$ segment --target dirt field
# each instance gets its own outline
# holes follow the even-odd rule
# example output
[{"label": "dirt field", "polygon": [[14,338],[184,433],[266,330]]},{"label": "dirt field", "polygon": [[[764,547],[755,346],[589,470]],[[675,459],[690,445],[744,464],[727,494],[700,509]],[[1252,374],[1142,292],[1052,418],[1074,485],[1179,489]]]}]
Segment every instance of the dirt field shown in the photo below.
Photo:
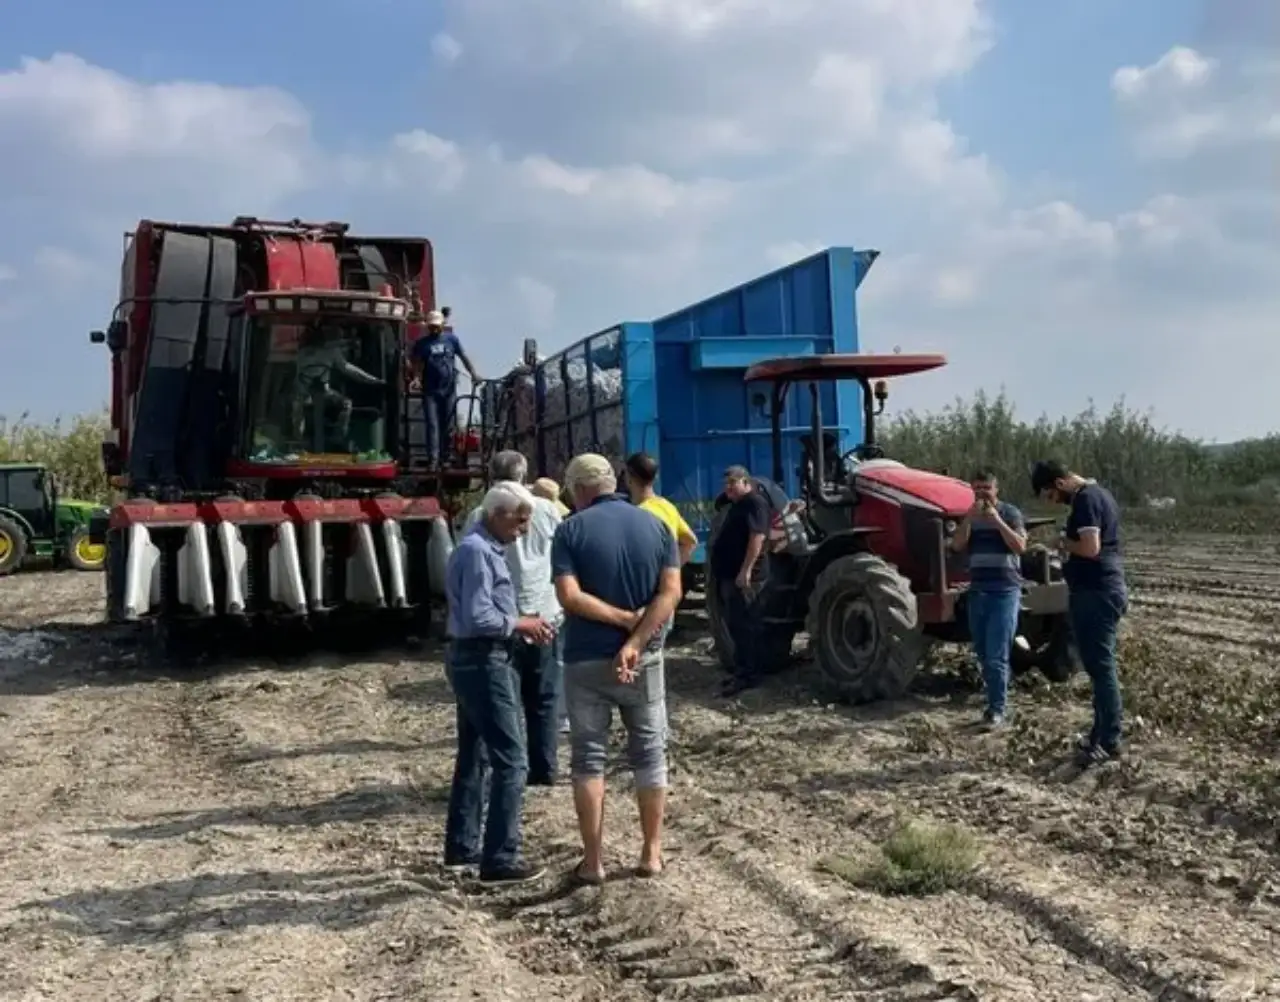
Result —
[{"label": "dirt field", "polygon": [[[178,1000],[644,1000],[649,999],[928,1000],[1280,999],[1280,674],[1280,542],[1203,537],[1130,548],[1138,585],[1122,663],[1133,730],[1132,760],[1081,776],[1064,764],[1069,741],[1087,719],[1084,688],[1022,683],[1014,696],[1015,724],[1002,736],[973,730],[981,701],[960,656],[947,655],[907,703],[858,711],[812,704],[791,675],[738,703],[722,702],[697,623],[686,623],[670,659],[673,774],[668,872],[657,882],[627,877],[637,846],[623,778],[615,787],[610,842],[617,878],[600,890],[570,890],[563,879],[578,857],[568,789],[531,791],[527,804],[527,845],[553,866],[542,884],[485,893],[439,869],[442,817],[451,767],[452,709],[436,651],[351,661],[331,656],[289,666],[240,663],[172,678],[148,666],[145,650],[94,627],[102,579],[73,573],[20,575],[0,582],[0,794],[0,999],[111,1002]],[[982,866],[957,888],[933,897],[885,896],[842,879],[873,858],[898,817],[959,824],[980,839]]]}]

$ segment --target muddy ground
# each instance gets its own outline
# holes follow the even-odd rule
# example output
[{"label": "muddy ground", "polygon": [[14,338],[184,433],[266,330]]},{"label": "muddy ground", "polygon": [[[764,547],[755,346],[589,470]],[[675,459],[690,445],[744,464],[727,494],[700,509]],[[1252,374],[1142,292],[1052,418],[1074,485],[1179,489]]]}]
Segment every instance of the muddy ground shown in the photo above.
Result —
[{"label": "muddy ground", "polygon": [[[627,877],[637,846],[625,775],[615,785],[609,840],[616,878],[602,889],[570,889],[563,878],[578,857],[568,789],[531,791],[527,804],[527,843],[553,867],[540,885],[488,893],[443,873],[438,859],[451,759],[452,708],[436,650],[374,657],[310,657],[303,664],[225,663],[201,672],[163,674],[139,647],[96,628],[102,579],[73,573],[29,573],[0,581],[0,895],[0,999],[111,1002],[178,1000],[553,1000],[560,999],[981,1000],[1280,999],[1280,672],[1280,541],[1201,537],[1131,547],[1138,588],[1123,648],[1134,757],[1083,776],[1064,764],[1070,740],[1086,720],[1086,689],[1024,682],[1014,695],[1015,724],[1002,736],[974,730],[981,699],[960,654],[945,654],[907,702],[857,711],[812,703],[793,674],[738,702],[723,702],[697,621],[686,622],[670,658],[673,777],[667,874],[655,882]],[[933,897],[887,896],[830,873],[855,874],[901,818],[961,825],[982,845],[981,868],[955,888]]]}]

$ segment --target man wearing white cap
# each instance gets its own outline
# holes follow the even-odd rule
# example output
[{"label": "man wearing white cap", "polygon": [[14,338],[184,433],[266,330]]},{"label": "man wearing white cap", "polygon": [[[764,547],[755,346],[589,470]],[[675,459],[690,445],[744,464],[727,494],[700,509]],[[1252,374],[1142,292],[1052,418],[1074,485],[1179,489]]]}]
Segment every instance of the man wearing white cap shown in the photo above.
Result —
[{"label": "man wearing white cap", "polygon": [[457,362],[461,361],[474,385],[479,379],[475,368],[452,329],[445,330],[445,315],[437,309],[426,314],[426,331],[411,347],[411,363],[415,380],[419,382],[426,426],[426,443],[428,456],[437,467],[445,467],[452,453],[457,404]]}]

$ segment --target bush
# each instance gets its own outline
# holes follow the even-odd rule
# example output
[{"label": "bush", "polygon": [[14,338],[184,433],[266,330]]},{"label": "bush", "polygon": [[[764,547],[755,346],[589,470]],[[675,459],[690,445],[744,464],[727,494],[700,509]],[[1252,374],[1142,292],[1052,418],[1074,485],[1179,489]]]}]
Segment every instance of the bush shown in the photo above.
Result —
[{"label": "bush", "polygon": [[101,462],[101,444],[110,424],[106,413],[75,417],[69,422],[58,420],[46,425],[31,424],[24,415],[13,422],[0,415],[0,462],[35,462],[43,464],[54,472],[61,495],[84,500],[105,501],[110,500],[110,490]]},{"label": "bush", "polygon": [[1156,425],[1149,416],[1127,410],[1122,401],[1105,414],[1092,408],[1074,417],[1052,420],[1044,416],[1032,423],[1020,421],[1007,397],[978,394],[970,401],[960,400],[935,414],[906,413],[887,420],[880,437],[888,455],[914,466],[944,471],[966,479],[979,467],[991,467],[1001,480],[1002,494],[1017,502],[1030,500],[1029,467],[1035,459],[1055,457],[1084,475],[1094,477],[1108,486],[1123,505],[1138,506],[1150,498],[1173,497],[1182,506],[1225,506],[1274,504],[1280,476],[1280,434],[1227,447],[1206,445]]},{"label": "bush", "polygon": [[[1280,516],[1280,434],[1229,446],[1209,446],[1156,425],[1150,416],[1126,409],[1122,401],[1105,413],[1092,408],[1072,418],[1020,420],[1007,396],[981,393],[931,414],[909,412],[887,418],[879,435],[888,455],[914,466],[945,471],[965,479],[980,465],[993,468],[1002,481],[1002,493],[1013,501],[1029,501],[1029,464],[1037,458],[1054,457],[1109,486],[1121,502],[1141,512],[1140,519],[1163,527],[1194,528],[1205,521],[1191,509],[1212,509],[1212,525],[1246,530],[1270,528]],[[65,493],[92,499],[106,499],[110,493],[102,472],[99,448],[108,421],[104,412],[44,426],[0,418],[0,461],[20,460],[44,462],[56,473]],[[1178,506],[1167,512],[1146,511],[1142,506],[1148,498],[1175,497]]]}]

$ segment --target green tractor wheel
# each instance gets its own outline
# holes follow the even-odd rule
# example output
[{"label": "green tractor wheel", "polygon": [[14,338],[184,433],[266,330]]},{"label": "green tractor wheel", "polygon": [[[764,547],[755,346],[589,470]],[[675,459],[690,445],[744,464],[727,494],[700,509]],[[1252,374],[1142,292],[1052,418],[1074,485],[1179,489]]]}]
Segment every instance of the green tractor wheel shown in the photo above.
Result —
[{"label": "green tractor wheel", "polygon": [[21,567],[27,552],[27,539],[25,533],[19,525],[9,518],[0,515],[0,577],[9,574]]},{"label": "green tractor wheel", "polygon": [[104,568],[106,559],[106,545],[91,542],[88,526],[81,526],[73,532],[67,543],[66,559],[75,570],[93,572],[100,571]]}]

